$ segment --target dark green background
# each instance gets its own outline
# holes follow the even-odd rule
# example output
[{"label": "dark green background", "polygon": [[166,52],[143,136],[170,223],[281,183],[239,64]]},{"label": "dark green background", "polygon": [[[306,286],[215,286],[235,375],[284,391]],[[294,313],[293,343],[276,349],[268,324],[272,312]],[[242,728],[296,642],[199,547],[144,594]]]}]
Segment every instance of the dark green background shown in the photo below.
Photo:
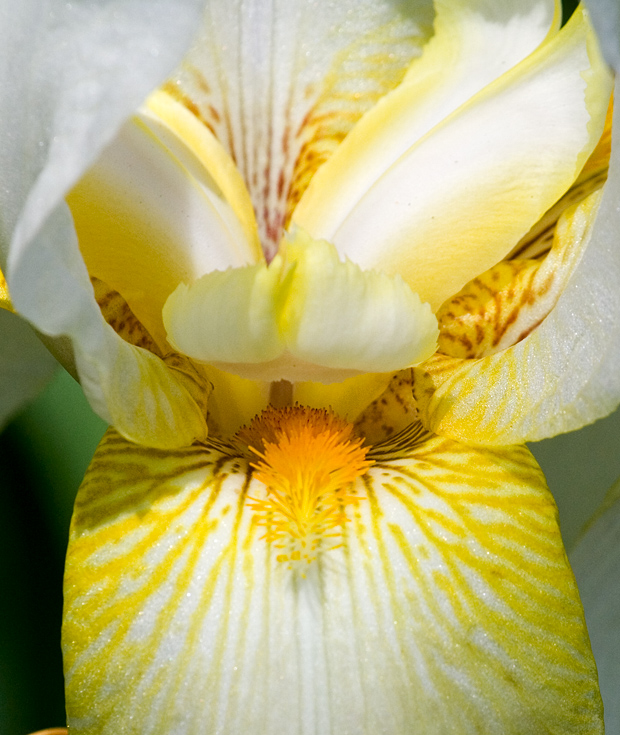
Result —
[{"label": "dark green background", "polygon": [[[81,479],[106,425],[91,412],[76,384],[62,370],[45,392],[0,434],[0,582],[0,735],[21,735],[45,727],[64,724],[62,667],[59,644],[62,599],[61,595],[63,560],[73,499]],[[536,444],[532,448],[546,475],[560,507],[563,534],[568,545],[574,543],[582,517],[593,511],[607,489],[620,474],[620,411],[582,431]]]}]

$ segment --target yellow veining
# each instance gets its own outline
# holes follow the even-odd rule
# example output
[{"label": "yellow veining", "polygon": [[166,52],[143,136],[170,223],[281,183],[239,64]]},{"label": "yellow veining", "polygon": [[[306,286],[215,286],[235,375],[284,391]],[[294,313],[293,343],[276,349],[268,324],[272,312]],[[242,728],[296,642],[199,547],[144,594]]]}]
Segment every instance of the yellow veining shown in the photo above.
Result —
[{"label": "yellow veining", "polygon": [[266,529],[264,539],[282,552],[275,558],[282,562],[312,562],[320,551],[341,546],[342,528],[349,519],[346,512],[348,507],[356,505],[360,498],[352,489],[353,482],[367,471],[373,461],[366,459],[367,449],[362,446],[362,439],[352,437],[353,426],[329,411],[296,406],[282,409],[269,408],[256,418],[249,427],[239,432],[238,436],[260,460],[252,464],[256,479],[266,487],[266,497],[250,497],[250,506],[256,513],[256,523]]}]

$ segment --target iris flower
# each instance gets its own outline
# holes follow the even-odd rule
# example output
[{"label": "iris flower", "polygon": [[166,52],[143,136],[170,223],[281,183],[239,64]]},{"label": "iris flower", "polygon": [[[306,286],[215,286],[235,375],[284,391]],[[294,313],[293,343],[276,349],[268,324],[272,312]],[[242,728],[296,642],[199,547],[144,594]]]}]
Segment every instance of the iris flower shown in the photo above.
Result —
[{"label": "iris flower", "polygon": [[[543,475],[523,443],[580,427],[613,410],[620,400],[616,167],[609,172],[612,79],[586,11],[580,8],[560,30],[561,6],[549,0],[338,1],[144,2],[3,3],[2,226],[5,322],[14,334],[32,328],[80,382],[92,405],[110,424],[77,497],[67,558],[63,639],[70,733],[339,733],[601,733],[602,709],[583,613]],[[41,378],[23,373],[24,392]]]}]

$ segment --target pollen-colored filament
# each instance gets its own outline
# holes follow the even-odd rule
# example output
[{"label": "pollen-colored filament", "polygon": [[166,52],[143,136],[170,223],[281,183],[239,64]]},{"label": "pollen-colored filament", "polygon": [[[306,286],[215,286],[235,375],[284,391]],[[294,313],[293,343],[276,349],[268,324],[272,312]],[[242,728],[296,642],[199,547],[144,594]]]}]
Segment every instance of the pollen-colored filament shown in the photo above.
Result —
[{"label": "pollen-colored filament", "polygon": [[279,409],[269,408],[253,420],[249,427],[241,430],[238,436],[259,459],[253,465],[255,479],[265,485],[265,497],[250,497],[250,507],[256,512],[257,524],[266,528],[264,539],[282,552],[275,557],[281,562],[311,562],[320,552],[341,546],[343,528],[348,519],[347,508],[358,503],[361,498],[353,489],[353,482],[367,471],[373,461],[366,459],[367,451],[360,439],[352,436],[353,426],[327,410],[296,406]]}]

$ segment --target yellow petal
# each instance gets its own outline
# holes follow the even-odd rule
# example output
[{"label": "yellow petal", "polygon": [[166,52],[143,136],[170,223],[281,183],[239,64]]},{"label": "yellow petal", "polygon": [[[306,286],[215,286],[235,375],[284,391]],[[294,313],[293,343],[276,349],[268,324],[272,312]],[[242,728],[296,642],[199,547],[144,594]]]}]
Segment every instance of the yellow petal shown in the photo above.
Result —
[{"label": "yellow petal", "polygon": [[354,206],[383,174],[422,137],[481,90],[521,61],[557,30],[561,14],[560,3],[516,0],[490,6],[487,1],[440,0],[435,3],[434,35],[425,46],[421,57],[413,61],[402,83],[378,102],[351,131],[330,161],[317,172],[294,213],[295,222],[316,235],[330,240]]},{"label": "yellow petal", "polygon": [[[561,31],[520,63],[479,92],[410,146],[360,195],[347,204],[347,211],[325,230],[322,207],[294,221],[304,225],[313,236],[328,237],[342,253],[365,268],[380,267],[388,273],[398,273],[434,309],[472,278],[504,257],[540,217],[569,188],[601,135],[612,81],[601,58],[594,35],[580,10]],[[324,198],[338,203],[339,188],[325,190]],[[336,155],[328,165],[336,165]]]},{"label": "yellow petal", "polygon": [[350,262],[341,262],[333,246],[324,241],[314,241],[298,229],[269,266],[258,265],[207,274],[190,286],[182,285],[170,296],[163,312],[169,340],[178,350],[195,359],[251,379],[334,382],[362,373],[388,372],[415,364],[433,353],[436,342],[436,321],[428,306],[399,278],[372,271],[366,273]]},{"label": "yellow petal", "polygon": [[[116,138],[67,197],[77,231],[80,248],[90,275],[98,277],[123,296],[132,310],[161,347],[165,347],[165,334],[161,319],[161,310],[168,296],[180,282],[194,279],[211,270],[255,262],[261,259],[260,249],[249,239],[237,216],[237,212],[226,199],[220,183],[227,182],[229,190],[235,191],[235,184],[244,185],[227,174],[224,155],[212,140],[214,152],[210,161],[196,160],[190,150],[149,117],[144,120],[136,118],[125,124]],[[210,168],[202,168],[202,163],[212,163]]]},{"label": "yellow petal", "polygon": [[375,465],[353,485],[360,498],[343,529],[342,546],[325,551],[301,573],[276,560],[278,552],[265,538],[250,500],[264,491],[248,469],[248,458],[217,442],[167,453],[135,447],[111,431],[100,446],[76,501],[66,572],[63,638],[69,726],[74,735],[135,731],[143,735],[214,732],[294,735],[302,730],[363,735],[410,732],[411,722],[425,735],[486,732],[520,735],[601,733],[602,715],[596,676],[575,584],[563,551],[554,505],[539,470],[524,447],[481,451],[411,429],[371,452]]}]

